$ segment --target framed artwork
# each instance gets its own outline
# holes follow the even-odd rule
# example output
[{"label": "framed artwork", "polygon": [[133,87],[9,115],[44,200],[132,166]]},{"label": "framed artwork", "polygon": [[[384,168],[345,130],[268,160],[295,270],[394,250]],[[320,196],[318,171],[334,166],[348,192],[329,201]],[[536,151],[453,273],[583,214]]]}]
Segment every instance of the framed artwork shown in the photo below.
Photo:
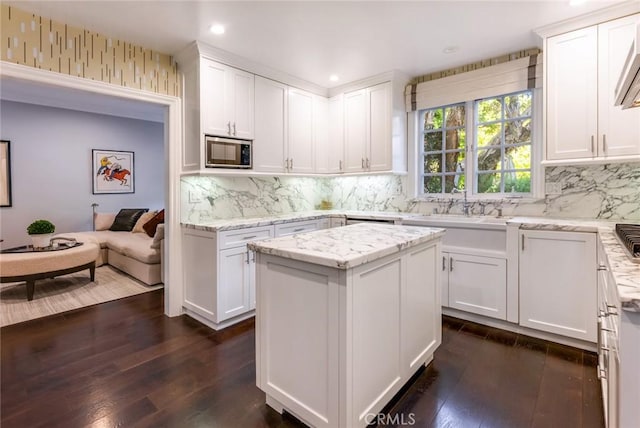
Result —
[{"label": "framed artwork", "polygon": [[4,140],[0,140],[0,207],[12,207],[11,182],[11,172],[10,149],[10,141]]},{"label": "framed artwork", "polygon": [[92,154],[93,188],[93,194],[107,194],[134,193],[134,152],[93,149]]}]

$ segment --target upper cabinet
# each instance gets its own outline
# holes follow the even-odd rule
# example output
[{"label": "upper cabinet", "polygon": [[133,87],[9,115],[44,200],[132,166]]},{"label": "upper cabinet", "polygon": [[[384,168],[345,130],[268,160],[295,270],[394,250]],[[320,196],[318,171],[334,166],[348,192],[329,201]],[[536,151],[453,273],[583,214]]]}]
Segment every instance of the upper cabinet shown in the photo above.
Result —
[{"label": "upper cabinet", "polygon": [[[406,113],[404,107],[404,87],[409,80],[395,72],[387,73],[330,90],[324,89],[296,78],[278,73],[203,44],[196,42],[176,56],[182,80],[184,117],[184,136],[182,171],[205,171],[205,135],[209,135],[252,140],[252,170],[237,171],[214,169],[206,169],[209,173],[240,174],[262,173],[285,174],[329,174],[375,172],[407,172]],[[258,70],[275,78],[268,78],[234,67],[239,64],[247,70]],[[333,92],[331,98],[326,97],[326,92]]]},{"label": "upper cabinet", "polygon": [[343,124],[344,140],[344,172],[368,172],[383,171],[406,172],[407,163],[406,158],[406,114],[397,95],[402,93],[405,84],[398,81],[390,81],[344,94],[344,120]]},{"label": "upper cabinet", "polygon": [[205,134],[247,139],[253,139],[254,133],[254,75],[238,69],[203,58],[200,65],[200,94],[202,121],[202,130]]},{"label": "upper cabinet", "polygon": [[640,158],[640,109],[623,109],[614,106],[615,87],[634,36],[635,28],[640,22],[640,13],[630,16],[546,38],[546,82],[545,86],[546,100],[546,149],[545,164],[557,164],[631,160]]}]

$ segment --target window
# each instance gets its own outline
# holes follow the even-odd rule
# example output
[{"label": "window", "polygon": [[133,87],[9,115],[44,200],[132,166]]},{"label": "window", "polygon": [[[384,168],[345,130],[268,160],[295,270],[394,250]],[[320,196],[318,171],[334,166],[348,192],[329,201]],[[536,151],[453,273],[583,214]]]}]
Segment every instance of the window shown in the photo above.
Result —
[{"label": "window", "polygon": [[[493,194],[530,195],[532,186],[532,120],[533,94],[531,90],[463,103],[427,109],[420,112],[422,157],[421,185],[424,194],[447,194],[465,191],[476,195]],[[473,143],[468,145],[468,139]]]},{"label": "window", "polygon": [[457,104],[450,106],[425,110],[422,114],[424,126],[423,136],[424,146],[424,193],[451,193],[455,189],[459,190],[464,188],[465,178],[466,145],[465,104]]}]

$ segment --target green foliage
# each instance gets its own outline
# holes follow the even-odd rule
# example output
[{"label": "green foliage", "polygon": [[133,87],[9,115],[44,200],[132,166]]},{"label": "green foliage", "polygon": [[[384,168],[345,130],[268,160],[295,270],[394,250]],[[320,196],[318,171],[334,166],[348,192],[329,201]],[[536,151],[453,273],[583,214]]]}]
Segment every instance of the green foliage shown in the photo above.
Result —
[{"label": "green foliage", "polygon": [[53,233],[55,230],[55,226],[50,221],[46,220],[36,220],[28,226],[27,230],[28,234],[32,235],[37,234],[44,234]]}]

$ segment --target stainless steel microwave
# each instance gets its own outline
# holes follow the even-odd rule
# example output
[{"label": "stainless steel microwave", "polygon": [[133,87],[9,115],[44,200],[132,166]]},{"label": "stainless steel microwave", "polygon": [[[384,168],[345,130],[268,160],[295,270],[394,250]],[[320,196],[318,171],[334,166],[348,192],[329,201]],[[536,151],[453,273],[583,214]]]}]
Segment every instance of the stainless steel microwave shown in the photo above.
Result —
[{"label": "stainless steel microwave", "polygon": [[205,135],[206,158],[205,167],[218,168],[237,168],[248,169],[252,168],[252,140],[236,139]]}]

